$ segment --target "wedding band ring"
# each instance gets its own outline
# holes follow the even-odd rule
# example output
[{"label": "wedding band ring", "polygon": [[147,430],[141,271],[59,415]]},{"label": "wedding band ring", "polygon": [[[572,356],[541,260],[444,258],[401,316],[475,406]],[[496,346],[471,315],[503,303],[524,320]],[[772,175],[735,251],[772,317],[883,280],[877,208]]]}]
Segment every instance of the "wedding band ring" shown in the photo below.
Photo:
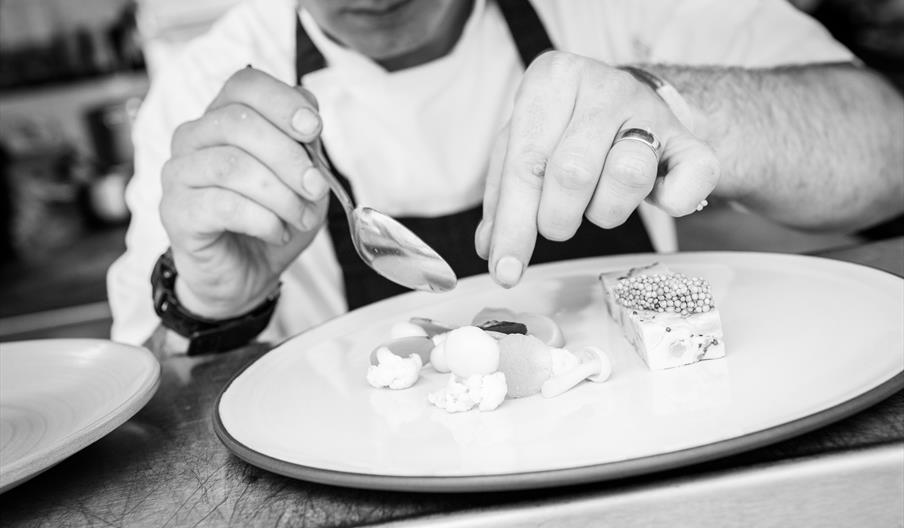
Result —
[{"label": "wedding band ring", "polygon": [[640,142],[650,148],[658,159],[661,154],[661,143],[657,137],[651,132],[647,130],[639,128],[627,128],[619,131],[613,144],[623,141],[628,140]]}]

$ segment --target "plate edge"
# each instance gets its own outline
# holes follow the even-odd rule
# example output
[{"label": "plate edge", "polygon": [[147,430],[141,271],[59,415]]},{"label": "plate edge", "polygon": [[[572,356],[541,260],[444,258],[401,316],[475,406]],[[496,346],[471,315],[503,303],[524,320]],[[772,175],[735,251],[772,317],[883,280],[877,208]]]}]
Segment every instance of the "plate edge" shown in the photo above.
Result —
[{"label": "plate edge", "polygon": [[[31,343],[45,341],[74,341],[111,343],[117,346],[133,349],[142,354],[152,368],[144,382],[128,399],[105,415],[86,427],[89,432],[68,446],[60,446],[40,455],[32,455],[17,467],[4,469],[0,475],[0,494],[5,492],[43,473],[99,440],[135,416],[155,395],[160,385],[162,368],[155,356],[145,347],[126,344],[103,339],[81,338],[68,339],[67,338],[48,340],[39,339],[5,343]],[[26,469],[40,458],[46,458],[52,461],[44,467],[31,473]],[[111,414],[113,418],[107,419]]]},{"label": "plate edge", "polygon": [[377,475],[330,470],[290,463],[259,452],[241,443],[228,432],[220,416],[220,401],[235,379],[255,362],[252,362],[235,375],[223,388],[215,401],[212,419],[215,433],[228,450],[245,462],[261,469],[287,477],[312,482],[353,488],[389,491],[463,493],[471,492],[528,490],[606,481],[649,474],[693,465],[726,457],[777,443],[834,423],[875,405],[904,389],[904,370],[898,372],[885,381],[855,397],[823,410],[770,428],[716,442],[670,452],[613,462],[578,467],[504,474],[449,476],[407,476]]}]

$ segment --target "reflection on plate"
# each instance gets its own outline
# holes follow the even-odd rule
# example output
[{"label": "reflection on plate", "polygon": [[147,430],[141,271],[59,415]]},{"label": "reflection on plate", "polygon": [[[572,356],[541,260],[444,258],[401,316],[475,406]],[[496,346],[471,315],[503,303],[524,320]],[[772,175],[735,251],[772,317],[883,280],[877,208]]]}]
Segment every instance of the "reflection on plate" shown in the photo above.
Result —
[{"label": "reflection on plate", "polygon": [[155,358],[145,349],[95,339],[55,339],[0,343],[0,493],[38,474],[102,437],[133,416],[151,398],[159,382],[160,368]]},{"label": "reflection on plate", "polygon": [[[633,255],[571,261],[529,268],[523,283],[510,291],[496,287],[487,276],[465,279],[455,291],[445,294],[410,293],[354,311],[291,339],[253,363],[223,390],[214,419],[220,437],[233,452],[252,464],[287,476],[345,486],[416,491],[468,491],[532,488],[615,478],[685,465],[751,449],[811,430],[864,408],[904,386],[904,305],[904,279],[871,268],[813,257],[749,253],[690,253],[670,255]],[[584,384],[556,399],[533,397],[506,401],[495,412],[448,414],[428,404],[425,397],[447,379],[427,367],[415,387],[402,391],[374,390],[364,381],[369,352],[389,335],[391,324],[419,315],[462,324],[487,305],[548,314],[561,324],[571,347],[591,342],[607,349],[613,360],[614,376],[605,384]],[[649,263],[658,259],[676,271],[708,278],[723,318],[728,357],[678,369],[650,372],[604,313],[598,273]]]}]

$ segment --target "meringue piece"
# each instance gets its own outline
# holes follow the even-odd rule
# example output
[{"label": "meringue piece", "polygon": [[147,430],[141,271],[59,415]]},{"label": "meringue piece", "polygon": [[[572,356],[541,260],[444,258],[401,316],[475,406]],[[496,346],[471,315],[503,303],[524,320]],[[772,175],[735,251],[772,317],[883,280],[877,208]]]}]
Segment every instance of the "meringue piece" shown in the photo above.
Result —
[{"label": "meringue piece", "polygon": [[405,389],[410,387],[417,382],[422,364],[420,356],[414,353],[407,357],[400,357],[385,347],[379,347],[376,351],[377,364],[369,366],[366,377],[369,384],[375,388]]}]

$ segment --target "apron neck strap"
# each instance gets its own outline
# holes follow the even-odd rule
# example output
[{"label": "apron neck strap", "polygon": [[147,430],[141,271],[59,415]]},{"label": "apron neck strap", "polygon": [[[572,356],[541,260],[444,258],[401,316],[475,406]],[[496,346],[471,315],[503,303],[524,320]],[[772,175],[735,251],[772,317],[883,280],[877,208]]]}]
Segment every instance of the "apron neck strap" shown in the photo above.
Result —
[{"label": "apron neck strap", "polygon": [[496,0],[518,50],[522,63],[525,68],[538,56],[544,52],[554,48],[547,31],[529,0]]},{"label": "apron neck strap", "polygon": [[[543,24],[529,0],[495,0],[501,11],[518,50],[522,63],[525,68],[540,54],[545,51],[553,49],[553,45]],[[316,47],[301,23],[300,17],[296,15],[296,55],[295,60],[297,84],[300,84],[303,76],[326,67],[326,61],[322,54]]]},{"label": "apron neck strap", "polygon": [[326,61],[322,54],[314,44],[305,30],[301,22],[300,16],[296,13],[296,29],[295,33],[296,39],[296,54],[295,58],[296,76],[296,84],[301,85],[301,81],[303,76],[326,67]]}]

